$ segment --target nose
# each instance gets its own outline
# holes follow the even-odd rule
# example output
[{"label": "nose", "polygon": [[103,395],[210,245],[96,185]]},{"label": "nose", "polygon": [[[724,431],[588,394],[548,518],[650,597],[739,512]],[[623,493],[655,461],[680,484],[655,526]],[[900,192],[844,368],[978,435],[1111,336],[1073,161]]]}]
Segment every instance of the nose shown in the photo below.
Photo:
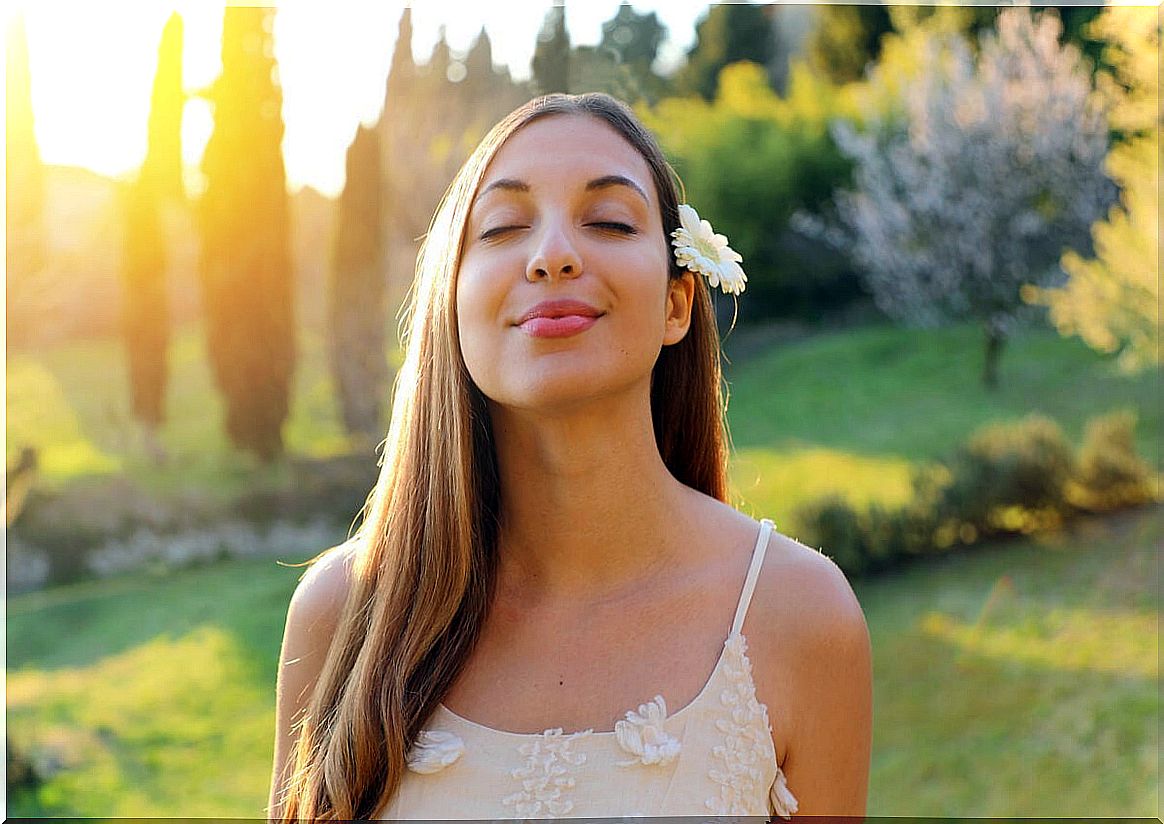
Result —
[{"label": "nose", "polygon": [[532,281],[550,277],[551,273],[556,277],[576,277],[582,272],[582,262],[567,230],[557,224],[549,223],[541,234],[538,243],[527,265],[526,274],[527,279]]}]

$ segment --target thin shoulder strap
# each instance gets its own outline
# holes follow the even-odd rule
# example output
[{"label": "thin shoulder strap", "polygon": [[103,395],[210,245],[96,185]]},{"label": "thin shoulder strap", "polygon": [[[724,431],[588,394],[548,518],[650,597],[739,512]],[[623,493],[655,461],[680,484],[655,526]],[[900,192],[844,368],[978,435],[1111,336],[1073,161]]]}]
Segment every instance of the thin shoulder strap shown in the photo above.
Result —
[{"label": "thin shoulder strap", "polygon": [[751,563],[736,610],[731,631],[732,635],[738,634],[741,630],[763,561],[771,532],[775,525],[772,520],[765,518],[761,520],[761,526]]}]

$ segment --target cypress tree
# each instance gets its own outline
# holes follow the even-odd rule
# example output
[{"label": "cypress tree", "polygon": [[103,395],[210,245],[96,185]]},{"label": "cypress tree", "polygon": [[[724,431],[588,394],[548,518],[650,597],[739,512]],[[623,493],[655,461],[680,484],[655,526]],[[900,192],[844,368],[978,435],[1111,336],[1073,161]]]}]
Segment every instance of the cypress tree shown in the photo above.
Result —
[{"label": "cypress tree", "polygon": [[165,457],[156,433],[165,419],[164,402],[168,373],[166,356],[169,342],[169,311],[166,284],[166,252],[160,211],[169,204],[184,202],[181,161],[181,122],[184,98],[182,87],[182,18],[175,12],[168,20],[162,34],[149,115],[147,154],[137,179],[127,186],[123,203],[125,223],[124,290],[122,322],[129,369],[132,414],[142,426],[147,448],[157,461]]},{"label": "cypress tree", "polygon": [[386,286],[381,266],[382,246],[381,240],[382,196],[379,137],[377,131],[360,125],[347,153],[345,187],[340,197],[338,224],[332,263],[330,290],[330,350],[332,374],[339,398],[344,425],[348,432],[371,439],[378,437],[389,380],[386,346]]},{"label": "cypress tree", "polygon": [[199,206],[203,245],[201,269],[209,354],[216,383],[225,398],[225,429],[233,445],[254,453],[262,462],[270,462],[283,453],[281,427],[287,416],[296,354],[289,230],[289,208],[281,146],[283,136],[282,99],[272,47],[273,9],[254,7],[229,7],[224,10],[222,73],[208,94],[215,107],[215,125],[201,164],[207,185]]},{"label": "cypress tree", "polygon": [[8,343],[16,344],[32,341],[43,318],[39,309],[52,286],[46,282],[43,216],[45,193],[45,175],[34,132],[28,52],[23,14],[12,19],[7,33],[6,70],[6,306]]},{"label": "cypress tree", "polygon": [[534,84],[539,94],[569,91],[570,41],[565,22],[565,5],[556,5],[549,9],[539,32],[531,66]]}]

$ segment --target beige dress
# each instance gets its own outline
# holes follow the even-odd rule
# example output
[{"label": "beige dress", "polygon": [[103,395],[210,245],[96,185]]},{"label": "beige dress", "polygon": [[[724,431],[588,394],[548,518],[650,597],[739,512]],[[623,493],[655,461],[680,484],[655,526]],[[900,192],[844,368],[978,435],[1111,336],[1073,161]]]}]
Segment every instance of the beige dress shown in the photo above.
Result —
[{"label": "beige dress", "polygon": [[411,749],[404,780],[392,800],[374,817],[382,819],[497,819],[647,816],[791,816],[798,806],[778,765],[766,706],[757,700],[745,637],[740,633],[774,523],[764,518],[730,631],[716,665],[696,699],[670,715],[661,695],[629,711],[612,732],[596,732],[591,729],[570,733],[554,727],[539,734],[519,734],[489,728],[457,715],[441,703]]}]

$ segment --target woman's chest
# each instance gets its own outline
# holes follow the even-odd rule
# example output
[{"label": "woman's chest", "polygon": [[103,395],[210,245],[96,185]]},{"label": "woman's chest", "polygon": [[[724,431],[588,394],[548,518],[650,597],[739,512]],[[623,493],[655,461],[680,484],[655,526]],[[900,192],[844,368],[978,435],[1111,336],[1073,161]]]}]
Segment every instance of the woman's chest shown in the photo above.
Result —
[{"label": "woman's chest", "polygon": [[487,621],[476,647],[442,703],[459,715],[495,729],[526,734],[556,727],[571,730],[609,731],[630,710],[660,694],[672,711],[687,705],[702,691],[723,649],[728,630],[721,599],[686,596],[667,600],[644,598],[640,604],[629,603],[616,610],[558,616],[532,616],[519,608],[501,605]]}]

